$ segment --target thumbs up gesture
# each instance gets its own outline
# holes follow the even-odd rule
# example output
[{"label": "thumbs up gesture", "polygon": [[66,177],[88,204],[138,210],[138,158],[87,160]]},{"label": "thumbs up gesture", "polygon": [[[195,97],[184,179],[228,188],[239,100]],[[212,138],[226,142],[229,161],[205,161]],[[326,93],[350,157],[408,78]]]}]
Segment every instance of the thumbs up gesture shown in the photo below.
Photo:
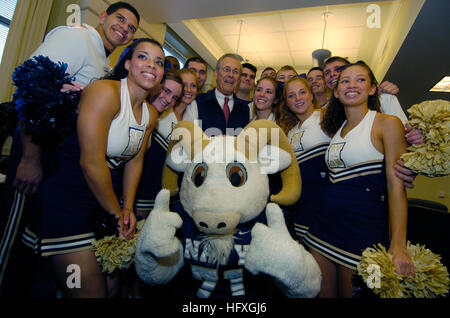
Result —
[{"label": "thumbs up gesture", "polygon": [[149,215],[142,230],[138,240],[137,247],[141,252],[147,253],[151,253],[158,258],[167,257],[179,251],[180,241],[175,235],[176,230],[182,226],[182,220],[178,214],[169,210],[170,194],[169,190],[163,188],[158,194],[155,200],[154,208]]},{"label": "thumbs up gesture", "polygon": [[245,260],[245,267],[253,274],[265,273],[275,278],[282,287],[283,292],[289,297],[314,297],[318,292],[320,288],[321,275],[319,267],[310,253],[305,250],[303,246],[294,240],[287,229],[282,211],[278,205],[274,203],[269,203],[266,207],[267,225],[257,223],[252,230],[252,239]]},{"label": "thumbs up gesture", "polygon": [[[251,232],[252,238],[248,252],[246,255],[245,266],[251,273],[256,274],[263,272],[270,275],[269,271],[274,267],[274,263],[280,263],[280,257],[282,259],[289,255],[284,256],[279,254],[287,253],[287,249],[292,249],[292,245],[296,243],[291,237],[286,226],[283,214],[279,206],[274,203],[268,203],[266,209],[267,225],[260,223],[255,224]],[[283,263],[279,265],[283,268]]]}]

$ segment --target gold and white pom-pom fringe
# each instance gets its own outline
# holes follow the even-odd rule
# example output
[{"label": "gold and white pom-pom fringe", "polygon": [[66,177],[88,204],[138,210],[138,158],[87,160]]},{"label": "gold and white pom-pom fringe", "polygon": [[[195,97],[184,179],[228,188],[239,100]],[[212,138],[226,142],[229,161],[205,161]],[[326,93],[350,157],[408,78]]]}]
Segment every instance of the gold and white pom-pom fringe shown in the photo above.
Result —
[{"label": "gold and white pom-pom fringe", "polygon": [[415,128],[421,130],[426,141],[424,144],[408,146],[408,153],[403,154],[400,158],[404,161],[405,166],[417,173],[432,177],[446,176],[450,174],[450,167],[449,163],[450,153],[450,102],[443,100],[432,100],[423,102],[414,105],[408,109],[410,116],[409,124]]},{"label": "gold and white pom-pom fringe", "polygon": [[133,264],[136,248],[137,239],[144,224],[145,220],[141,220],[137,225],[137,230],[132,239],[128,240],[122,237],[112,236],[107,236],[99,240],[95,240],[92,244],[97,260],[102,267],[103,272],[110,274],[116,270],[127,269]]},{"label": "gold and white pom-pom fringe", "polygon": [[[413,245],[409,241],[407,244],[407,252],[414,264],[414,276],[403,277],[397,273],[391,256],[381,244],[373,247],[366,248],[363,252],[361,261],[357,267],[358,273],[373,291],[382,298],[435,298],[444,296],[448,293],[450,281],[447,268],[440,261],[440,256],[432,252],[424,246]],[[374,275],[380,275],[378,284],[375,284]],[[377,274],[373,269],[375,266],[378,270]]]}]

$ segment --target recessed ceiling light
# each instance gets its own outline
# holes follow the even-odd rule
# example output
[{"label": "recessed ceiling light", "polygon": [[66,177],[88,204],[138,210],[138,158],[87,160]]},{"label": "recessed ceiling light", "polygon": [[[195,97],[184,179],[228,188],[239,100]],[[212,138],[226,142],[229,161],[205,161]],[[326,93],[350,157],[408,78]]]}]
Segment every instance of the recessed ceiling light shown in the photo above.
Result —
[{"label": "recessed ceiling light", "polygon": [[437,92],[450,92],[450,76],[446,76],[432,88],[431,87],[430,91]]}]

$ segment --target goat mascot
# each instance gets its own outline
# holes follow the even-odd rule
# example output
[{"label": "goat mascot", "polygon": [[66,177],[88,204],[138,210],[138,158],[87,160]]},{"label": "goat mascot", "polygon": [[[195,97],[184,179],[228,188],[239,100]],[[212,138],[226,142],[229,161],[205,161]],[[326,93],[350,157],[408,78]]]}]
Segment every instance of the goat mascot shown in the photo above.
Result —
[{"label": "goat mascot", "polygon": [[[163,188],[157,196],[154,208],[147,219],[137,242],[135,263],[137,273],[142,280],[151,285],[162,285],[179,281],[175,288],[179,294],[188,297],[218,297],[243,296],[248,297],[273,295],[272,290],[281,290],[287,297],[315,297],[320,290],[321,270],[311,254],[292,238],[287,228],[283,212],[278,205],[291,205],[299,199],[301,185],[300,172],[288,139],[279,127],[271,121],[259,120],[250,123],[236,136],[218,136],[209,138],[194,122],[182,121],[174,128],[163,171]],[[280,193],[270,196],[268,175],[281,171],[282,187]],[[178,173],[183,173],[179,195],[180,199],[169,208],[170,195],[178,194]]]}]

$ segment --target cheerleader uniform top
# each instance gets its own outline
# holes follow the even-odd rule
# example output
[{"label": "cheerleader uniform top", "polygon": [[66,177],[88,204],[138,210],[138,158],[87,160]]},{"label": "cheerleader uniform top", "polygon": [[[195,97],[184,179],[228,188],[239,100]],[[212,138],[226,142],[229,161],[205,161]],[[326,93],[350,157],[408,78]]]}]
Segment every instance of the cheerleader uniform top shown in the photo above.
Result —
[{"label": "cheerleader uniform top", "polygon": [[149,120],[149,112],[145,100],[142,105],[142,116],[140,125],[135,119],[132,108],[127,83],[127,78],[121,80],[121,101],[120,112],[113,120],[109,128],[106,156],[107,165],[112,169],[118,168],[132,158],[139,150],[141,146]]},{"label": "cheerleader uniform top", "polygon": [[324,158],[324,155],[330,141],[330,137],[325,134],[321,128],[320,123],[320,110],[315,110],[312,115],[303,122],[301,126],[297,125],[290,130],[288,134],[288,138],[298,162],[303,186],[301,195],[297,203],[290,209],[294,212],[292,216],[297,237],[303,237],[309,226],[311,217],[320,201],[327,179],[327,169]]},{"label": "cheerleader uniform top", "polygon": [[[41,187],[38,194],[38,200],[41,204],[41,213],[33,213],[29,228],[26,229],[23,238],[24,243],[43,256],[47,256],[79,251],[92,248],[92,241],[96,238],[87,219],[92,213],[101,207],[87,184],[80,165],[80,149],[76,131],[65,138],[61,154],[60,166],[58,172],[44,183]],[[120,169],[114,169],[133,157],[141,146],[144,133],[149,121],[149,112],[145,101],[143,104],[141,125],[137,123],[133,114],[127,84],[127,79],[121,79],[120,112],[112,122],[110,126],[107,144],[106,161],[111,170],[111,179],[114,190],[118,191],[120,179]]]},{"label": "cheerleader uniform top", "polygon": [[[274,113],[272,112],[271,112],[268,117],[267,120],[269,120],[275,122],[276,122]],[[250,121],[251,122],[256,121],[254,120],[258,120],[257,119],[256,115],[252,117]]]},{"label": "cheerleader uniform top", "polygon": [[326,153],[326,163],[330,172],[330,179],[333,183],[350,178],[352,176],[357,176],[363,173],[370,173],[373,168],[377,169],[381,168],[382,163],[384,159],[384,154],[380,153],[373,145],[371,139],[371,129],[376,115],[376,111],[370,110],[368,112],[358,125],[348,132],[345,137],[341,137],[341,131],[347,122],[346,120],[332,139]]},{"label": "cheerleader uniform top", "polygon": [[376,113],[370,109],[361,122],[343,137],[340,136],[346,121],[331,140],[325,155],[326,163],[329,170],[329,182],[324,192],[318,213],[314,217],[305,241],[309,246],[328,258],[351,269],[355,269],[361,258],[362,250],[375,244],[380,243],[386,247],[389,241],[387,209],[384,198],[386,194],[386,181],[384,155],[375,148],[371,140],[371,132]]},{"label": "cheerleader uniform top", "polygon": [[149,141],[150,146],[145,155],[142,173],[135,197],[135,211],[149,212],[153,209],[155,197],[161,189],[162,177],[162,172],[171,135],[175,126],[179,122],[172,108],[160,115],[156,128],[153,131]]},{"label": "cheerleader uniform top", "polygon": [[309,118],[305,120],[301,126],[297,125],[288,132],[288,137],[299,164],[313,158],[324,154],[330,142],[330,138],[323,131],[320,126],[320,111],[316,110]]},{"label": "cheerleader uniform top", "polygon": [[170,109],[161,114],[158,120],[157,126],[155,130],[155,135],[160,135],[158,139],[165,140],[163,144],[166,151],[167,151],[169,141],[174,128],[178,123],[178,120],[172,108],[170,108]]}]

